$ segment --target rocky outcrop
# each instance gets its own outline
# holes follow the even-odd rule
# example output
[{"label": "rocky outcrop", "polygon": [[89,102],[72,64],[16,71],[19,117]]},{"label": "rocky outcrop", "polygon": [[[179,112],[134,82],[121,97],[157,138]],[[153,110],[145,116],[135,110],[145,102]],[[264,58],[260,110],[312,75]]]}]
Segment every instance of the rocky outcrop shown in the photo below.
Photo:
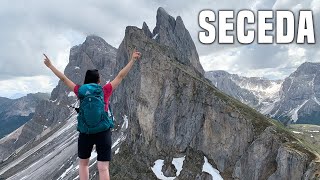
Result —
[{"label": "rocky outcrop", "polygon": [[277,168],[276,172],[272,174],[269,178],[271,180],[283,179],[286,180],[299,179],[303,179],[304,173],[306,172],[308,165],[310,161],[310,156],[307,155],[309,154],[302,153],[294,149],[285,147],[281,147],[280,149],[279,147],[277,158],[276,157],[277,163]]},{"label": "rocky outcrop", "polygon": [[212,176],[208,173],[207,172],[203,172],[195,178],[197,179],[195,180],[213,180]]}]

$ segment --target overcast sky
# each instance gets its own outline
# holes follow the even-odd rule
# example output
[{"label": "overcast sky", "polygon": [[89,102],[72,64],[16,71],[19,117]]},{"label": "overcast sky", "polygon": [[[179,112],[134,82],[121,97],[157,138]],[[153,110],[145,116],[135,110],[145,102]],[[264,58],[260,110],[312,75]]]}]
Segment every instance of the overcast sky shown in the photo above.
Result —
[{"label": "overcast sky", "polygon": [[201,29],[198,25],[198,14],[202,9],[223,10],[233,10],[250,9],[254,11],[261,9],[266,10],[279,9],[297,11],[305,9],[313,10],[316,35],[316,40],[320,32],[320,0],[227,0],[223,1],[217,0],[200,0],[196,1],[178,0],[142,0],[138,1],[128,0],[115,1],[95,0],[88,1],[68,0],[48,0],[44,1],[38,0],[21,1],[15,0],[0,0],[0,22],[1,26],[0,41],[0,96],[11,97],[33,92],[50,92],[56,85],[58,80],[43,64],[42,52],[47,53],[57,67],[63,71],[68,62],[69,51],[72,46],[82,43],[87,35],[94,34],[102,37],[114,47],[118,47],[123,38],[125,27],[131,25],[141,27],[144,20],[152,30],[155,25],[157,7],[164,7],[168,13],[175,17],[180,15],[193,38],[200,56],[200,60],[205,70],[225,70],[231,73],[235,73],[245,76],[261,76],[273,79],[280,79],[284,78],[294,71],[300,64],[306,61],[319,62],[320,51],[319,44],[313,45],[299,45],[294,44],[286,45],[259,45],[255,43],[250,45],[219,45],[215,43],[211,45],[202,45],[198,39],[198,33]]}]

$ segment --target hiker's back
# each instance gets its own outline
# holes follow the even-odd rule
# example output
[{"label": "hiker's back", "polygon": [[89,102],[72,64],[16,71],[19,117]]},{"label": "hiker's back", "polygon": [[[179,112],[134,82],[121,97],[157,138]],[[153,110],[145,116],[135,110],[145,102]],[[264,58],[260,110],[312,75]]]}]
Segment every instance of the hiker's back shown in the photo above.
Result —
[{"label": "hiker's back", "polygon": [[113,127],[113,122],[112,120],[105,111],[104,93],[103,92],[102,88],[99,84],[93,83],[89,83],[91,84],[86,84],[82,85],[79,89],[78,96],[80,100],[80,105],[78,117],[78,125],[77,130],[82,133],[89,134],[93,134],[107,130]]}]

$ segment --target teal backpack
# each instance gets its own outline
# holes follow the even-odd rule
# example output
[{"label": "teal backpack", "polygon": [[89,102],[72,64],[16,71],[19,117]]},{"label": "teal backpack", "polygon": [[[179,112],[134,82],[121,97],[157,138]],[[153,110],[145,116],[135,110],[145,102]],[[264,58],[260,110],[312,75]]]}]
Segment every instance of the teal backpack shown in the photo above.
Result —
[{"label": "teal backpack", "polygon": [[113,116],[109,105],[109,113],[105,112],[105,108],[104,95],[102,87],[98,84],[94,83],[86,84],[80,86],[78,94],[80,101],[79,113],[77,118],[78,120],[78,125],[77,130],[82,133],[89,134],[93,134],[101,132],[109,129],[114,127]]}]

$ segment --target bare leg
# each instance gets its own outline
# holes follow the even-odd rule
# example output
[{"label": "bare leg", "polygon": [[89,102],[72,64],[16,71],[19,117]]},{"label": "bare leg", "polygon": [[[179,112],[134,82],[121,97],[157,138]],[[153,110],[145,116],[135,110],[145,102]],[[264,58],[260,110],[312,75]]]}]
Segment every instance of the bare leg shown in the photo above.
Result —
[{"label": "bare leg", "polygon": [[99,174],[99,179],[102,180],[110,180],[109,173],[109,161],[97,161],[97,163]]},{"label": "bare leg", "polygon": [[80,159],[79,164],[79,174],[80,180],[88,180],[89,178],[89,158],[87,159]]}]

